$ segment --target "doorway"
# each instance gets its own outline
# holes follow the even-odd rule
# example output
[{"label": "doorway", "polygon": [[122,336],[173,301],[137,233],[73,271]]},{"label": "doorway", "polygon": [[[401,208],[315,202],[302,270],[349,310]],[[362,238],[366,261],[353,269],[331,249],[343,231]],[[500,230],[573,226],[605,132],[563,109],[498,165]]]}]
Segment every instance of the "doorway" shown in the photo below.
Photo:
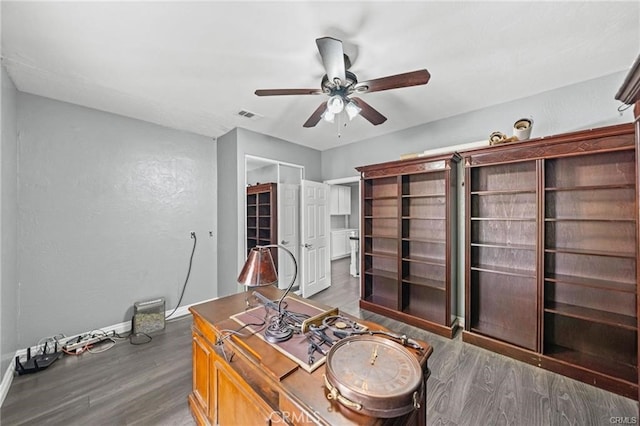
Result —
[{"label": "doorway", "polygon": [[[330,222],[331,236],[331,276],[341,277],[335,284],[344,285],[352,285],[359,286],[360,266],[360,236],[361,232],[360,199],[360,176],[354,176],[345,178],[329,180],[323,182],[332,186],[334,195],[331,200],[334,205],[331,210]],[[347,211],[343,208],[335,209],[336,198],[343,196],[345,187],[349,197],[349,207]],[[337,202],[341,202],[340,198]]]},{"label": "doorway", "polygon": [[[299,165],[287,163],[276,160],[253,156],[245,154],[245,187],[253,186],[266,183],[276,183],[276,202],[277,208],[272,211],[276,215],[277,233],[271,236],[271,244],[277,243],[283,246],[292,253],[298,264],[300,260],[300,231],[299,222],[300,218],[299,201],[300,185],[304,177],[304,167]],[[281,252],[277,255],[278,263],[278,287],[285,290],[292,282],[294,271],[294,265],[290,257]],[[248,250],[246,218],[245,219],[245,254]],[[299,273],[293,286],[294,292],[299,285]]]}]

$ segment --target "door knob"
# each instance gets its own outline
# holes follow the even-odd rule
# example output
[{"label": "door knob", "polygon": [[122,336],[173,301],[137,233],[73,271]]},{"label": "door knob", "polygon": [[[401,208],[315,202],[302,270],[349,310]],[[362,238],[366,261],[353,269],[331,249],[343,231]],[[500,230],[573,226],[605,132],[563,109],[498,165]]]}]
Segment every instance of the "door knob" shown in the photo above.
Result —
[{"label": "door knob", "polygon": [[314,246],[311,244],[310,244],[305,243],[304,246],[304,248],[310,249]]},{"label": "door knob", "polygon": [[283,240],[281,242],[282,245],[286,245],[289,244],[289,241]]}]

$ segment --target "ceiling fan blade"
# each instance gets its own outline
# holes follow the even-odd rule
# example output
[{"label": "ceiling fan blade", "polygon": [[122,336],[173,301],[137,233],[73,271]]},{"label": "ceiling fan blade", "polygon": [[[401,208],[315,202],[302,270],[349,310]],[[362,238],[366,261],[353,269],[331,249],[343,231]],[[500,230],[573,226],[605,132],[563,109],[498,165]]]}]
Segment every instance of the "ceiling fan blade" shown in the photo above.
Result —
[{"label": "ceiling fan blade", "polygon": [[351,100],[355,102],[357,106],[361,108],[360,115],[374,125],[378,125],[383,123],[388,119],[367,103],[361,99],[356,97],[351,97]]},{"label": "ceiling fan blade", "polygon": [[255,91],[255,95],[260,96],[267,96],[290,95],[312,95],[321,94],[324,92],[319,89],[260,89]]},{"label": "ceiling fan blade", "polygon": [[320,105],[312,114],[308,119],[303,125],[303,127],[308,128],[316,126],[321,119],[322,118],[322,114],[325,112],[326,108],[326,102],[324,102],[320,104]]},{"label": "ceiling fan blade", "polygon": [[329,81],[334,82],[335,77],[339,79],[342,85],[346,82],[344,55],[342,41],[330,37],[316,38],[316,43],[323,62],[324,67]]},{"label": "ceiling fan blade", "polygon": [[429,72],[425,69],[381,78],[360,82],[355,85],[355,91],[358,93],[374,92],[398,88],[427,84],[430,78]]}]

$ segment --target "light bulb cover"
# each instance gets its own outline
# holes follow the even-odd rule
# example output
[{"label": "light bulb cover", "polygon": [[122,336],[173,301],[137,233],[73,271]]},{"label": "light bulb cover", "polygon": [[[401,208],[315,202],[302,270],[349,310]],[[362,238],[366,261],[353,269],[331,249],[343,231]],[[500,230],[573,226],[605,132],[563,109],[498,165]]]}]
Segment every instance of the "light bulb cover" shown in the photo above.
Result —
[{"label": "light bulb cover", "polygon": [[348,116],[349,120],[353,120],[361,111],[362,110],[353,100],[349,100],[349,101],[345,107],[345,110]]},{"label": "light bulb cover", "polygon": [[345,104],[343,98],[339,95],[335,95],[331,97],[330,97],[328,101],[327,102],[327,110],[333,114],[338,114],[344,110]]},{"label": "light bulb cover", "polygon": [[327,109],[321,116],[324,120],[330,123],[333,123],[334,121],[335,114],[331,112]]}]

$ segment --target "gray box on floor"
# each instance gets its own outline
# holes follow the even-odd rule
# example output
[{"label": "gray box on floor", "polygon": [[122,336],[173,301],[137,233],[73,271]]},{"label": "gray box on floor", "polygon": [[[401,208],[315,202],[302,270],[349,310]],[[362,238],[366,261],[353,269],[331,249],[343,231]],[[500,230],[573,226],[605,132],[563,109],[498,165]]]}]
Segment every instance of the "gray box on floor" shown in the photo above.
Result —
[{"label": "gray box on floor", "polygon": [[134,303],[134,313],[132,321],[132,335],[145,334],[149,334],[160,331],[165,329],[165,298],[159,298],[157,299]]}]

